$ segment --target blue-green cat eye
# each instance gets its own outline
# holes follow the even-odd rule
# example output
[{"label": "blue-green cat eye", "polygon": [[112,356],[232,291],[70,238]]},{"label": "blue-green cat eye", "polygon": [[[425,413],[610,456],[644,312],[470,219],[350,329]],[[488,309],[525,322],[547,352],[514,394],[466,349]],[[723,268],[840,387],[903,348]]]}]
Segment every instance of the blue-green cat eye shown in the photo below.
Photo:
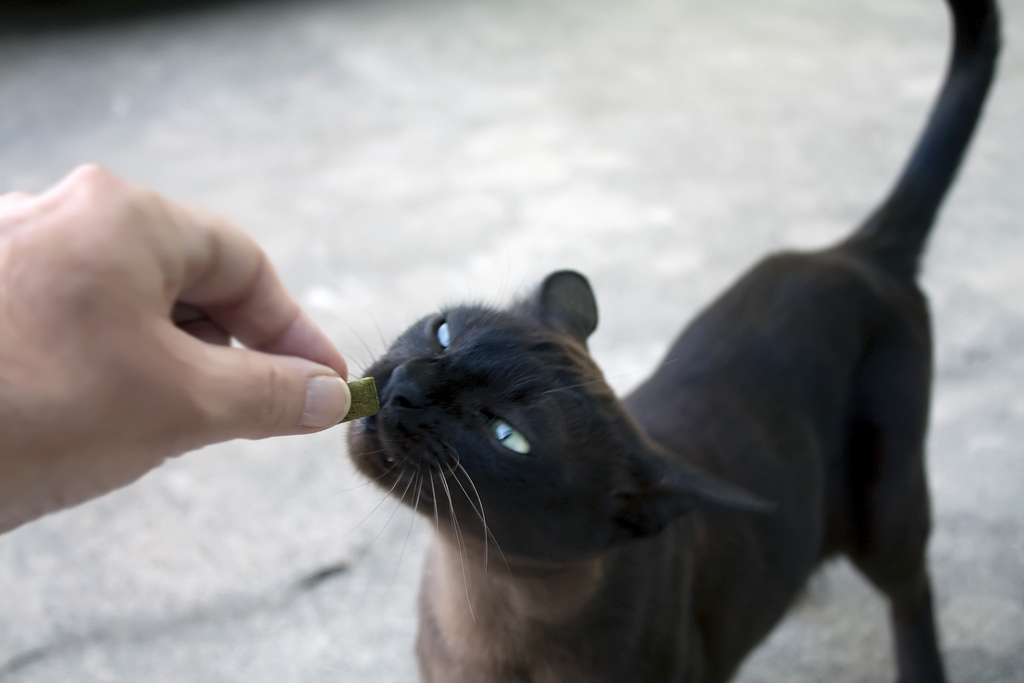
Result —
[{"label": "blue-green cat eye", "polygon": [[447,322],[443,322],[438,328],[436,333],[437,339],[441,347],[446,350],[450,347],[451,341],[451,336],[449,327]]},{"label": "blue-green cat eye", "polygon": [[501,445],[515,452],[522,454],[530,453],[531,447],[528,441],[522,433],[500,418],[495,418],[490,423],[490,429]]}]

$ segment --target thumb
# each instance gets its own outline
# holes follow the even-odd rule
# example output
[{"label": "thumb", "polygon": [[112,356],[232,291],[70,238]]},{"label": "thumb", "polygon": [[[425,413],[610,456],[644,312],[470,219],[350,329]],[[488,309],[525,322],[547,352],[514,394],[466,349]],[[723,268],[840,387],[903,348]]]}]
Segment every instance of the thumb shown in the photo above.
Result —
[{"label": "thumb", "polygon": [[348,412],[351,402],[350,390],[343,379],[331,368],[297,357],[275,355],[244,349],[198,343],[204,356],[200,369],[202,391],[198,399],[207,421],[210,442],[241,438],[257,439],[280,435],[312,433],[338,424]]}]

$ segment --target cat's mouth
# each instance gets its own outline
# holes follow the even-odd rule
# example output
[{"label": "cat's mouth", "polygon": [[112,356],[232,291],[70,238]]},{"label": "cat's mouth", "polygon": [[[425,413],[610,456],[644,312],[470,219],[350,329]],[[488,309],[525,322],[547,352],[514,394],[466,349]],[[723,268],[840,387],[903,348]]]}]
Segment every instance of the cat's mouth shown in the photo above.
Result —
[{"label": "cat's mouth", "polygon": [[378,416],[374,415],[363,420],[361,426],[365,433],[369,437],[374,441],[376,448],[376,453],[380,468],[386,471],[394,468],[406,459],[401,454],[396,452],[394,445],[390,443],[390,439],[382,439],[380,433],[380,426]]},{"label": "cat's mouth", "polygon": [[438,490],[445,488],[442,479],[446,481],[456,477],[461,465],[453,449],[446,448],[442,442],[420,433],[412,432],[384,416],[384,425],[380,414],[360,419],[354,423],[350,439],[350,456],[360,471],[380,486],[390,491],[410,504],[416,499],[422,504],[434,504]]},{"label": "cat's mouth", "polygon": [[395,455],[384,449],[378,436],[379,428],[377,415],[373,415],[362,419],[359,426],[365,431],[365,433],[375,439],[380,447],[380,454],[383,465],[388,468],[393,467],[397,461]]},{"label": "cat's mouth", "polygon": [[403,460],[388,445],[381,437],[378,415],[374,415],[358,420],[352,424],[349,440],[350,455],[357,466],[363,473],[375,479],[385,476]]}]

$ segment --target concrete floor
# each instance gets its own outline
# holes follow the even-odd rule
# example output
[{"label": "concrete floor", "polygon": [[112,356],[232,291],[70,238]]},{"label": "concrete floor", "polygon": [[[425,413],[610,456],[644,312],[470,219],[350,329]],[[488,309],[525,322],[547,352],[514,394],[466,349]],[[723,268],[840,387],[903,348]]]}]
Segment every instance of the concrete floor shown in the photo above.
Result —
[{"label": "concrete floor", "polygon": [[[554,268],[575,267],[591,276],[603,308],[593,350],[616,388],[625,391],[643,379],[680,325],[755,258],[774,248],[819,246],[844,234],[888,187],[918,132],[948,54],[946,14],[939,0],[515,0],[299,0],[251,3],[44,31],[0,30],[0,189],[42,190],[79,162],[96,161],[176,198],[221,211],[251,232],[267,250],[288,284],[359,370],[406,324],[445,303],[463,300],[506,301]],[[225,444],[179,458],[127,489],[0,536],[0,681],[7,683],[130,681],[288,683],[413,681],[416,581],[429,529],[352,473],[339,429],[311,437]],[[932,241],[923,282],[933,303],[938,349],[929,463],[936,519],[931,551],[944,653],[954,682],[1024,682],[1024,246],[1024,2],[1005,0],[1005,40],[999,81],[972,153]],[[742,683],[874,682],[893,678],[884,604],[841,562],[814,579],[806,596],[742,670]]]}]

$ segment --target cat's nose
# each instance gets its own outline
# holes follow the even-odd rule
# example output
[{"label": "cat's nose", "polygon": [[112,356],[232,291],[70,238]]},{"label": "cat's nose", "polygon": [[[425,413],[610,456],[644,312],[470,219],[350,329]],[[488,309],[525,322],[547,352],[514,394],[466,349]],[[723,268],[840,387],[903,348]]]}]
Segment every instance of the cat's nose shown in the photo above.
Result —
[{"label": "cat's nose", "polygon": [[385,389],[385,405],[402,408],[422,408],[428,405],[428,397],[436,375],[436,362],[432,359],[421,359],[407,362],[394,370],[389,379]]}]

